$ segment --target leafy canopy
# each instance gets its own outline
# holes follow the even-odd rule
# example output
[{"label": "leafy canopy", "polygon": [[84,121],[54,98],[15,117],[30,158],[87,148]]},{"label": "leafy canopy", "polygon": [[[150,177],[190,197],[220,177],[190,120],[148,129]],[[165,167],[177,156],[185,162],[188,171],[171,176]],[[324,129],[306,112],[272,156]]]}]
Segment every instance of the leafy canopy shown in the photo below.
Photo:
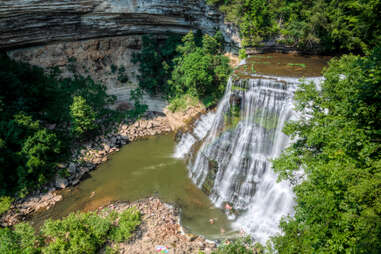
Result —
[{"label": "leafy canopy", "polygon": [[284,44],[310,50],[318,45],[322,48],[324,52],[332,53],[343,52],[369,52],[374,46],[378,45],[381,38],[381,24],[379,21],[381,6],[380,0],[346,0],[342,1],[332,0],[291,0],[287,1],[279,0],[206,0],[209,4],[218,6],[226,15],[227,20],[234,22],[239,26],[241,35],[243,39],[243,46],[255,46],[265,40],[276,40]]},{"label": "leafy canopy", "polygon": [[13,196],[17,193],[20,197],[26,195],[29,191],[41,187],[52,176],[56,173],[56,163],[62,161],[69,155],[71,146],[79,136],[86,137],[86,133],[94,129],[95,119],[99,122],[103,122],[114,113],[105,107],[116,99],[106,94],[106,88],[90,79],[76,75],[72,78],[60,78],[58,69],[53,69],[49,72],[45,72],[40,68],[23,63],[14,62],[4,54],[0,54],[0,197],[6,195]]},{"label": "leafy canopy", "polygon": [[[295,138],[295,143],[278,159],[274,161],[274,167],[283,178],[289,178],[295,182],[294,190],[297,198],[297,203],[295,217],[282,222],[281,227],[285,234],[277,236],[272,239],[275,249],[280,253],[378,253],[381,248],[381,143],[381,49],[375,49],[370,55],[363,57],[349,55],[331,61],[324,73],[325,80],[319,90],[312,84],[304,84],[296,94],[297,109],[305,114],[299,121],[289,123],[285,129],[285,133]],[[293,173],[303,167],[305,174],[305,180],[300,182]]]}]

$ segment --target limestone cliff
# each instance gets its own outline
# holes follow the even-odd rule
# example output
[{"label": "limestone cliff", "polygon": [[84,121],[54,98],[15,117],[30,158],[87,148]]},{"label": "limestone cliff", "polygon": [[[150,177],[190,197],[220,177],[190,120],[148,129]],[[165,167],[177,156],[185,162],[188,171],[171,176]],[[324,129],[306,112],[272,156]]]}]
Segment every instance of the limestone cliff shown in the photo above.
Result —
[{"label": "limestone cliff", "polygon": [[[11,58],[47,68],[57,66],[63,71],[63,75],[70,76],[69,64],[74,65],[76,71],[83,75],[90,75],[94,80],[105,83],[109,93],[117,96],[119,104],[124,104],[129,101],[130,90],[137,87],[138,66],[131,62],[132,54],[141,48],[141,34],[156,34],[160,35],[169,32],[184,34],[191,30],[199,29],[207,33],[213,33],[217,30],[222,31],[230,49],[238,46],[240,42],[237,29],[230,24],[225,23],[222,15],[203,1],[189,0],[0,0],[0,50],[6,50]],[[159,97],[153,98],[145,94],[144,101],[152,111],[162,111],[167,103]],[[122,83],[118,77],[120,68],[124,70],[126,78]],[[70,63],[70,59],[76,59],[75,63]],[[113,70],[112,66],[116,67],[118,71]]]},{"label": "limestone cliff", "polygon": [[226,40],[230,42],[239,42],[236,30],[228,24],[224,24],[222,15],[211,7],[207,6],[204,1],[194,0],[1,0],[0,5],[0,48],[11,48],[38,45],[65,40],[82,40],[86,39],[152,33],[160,34],[167,32],[185,33],[191,29],[200,29],[206,32],[212,32],[219,29],[225,33]]}]

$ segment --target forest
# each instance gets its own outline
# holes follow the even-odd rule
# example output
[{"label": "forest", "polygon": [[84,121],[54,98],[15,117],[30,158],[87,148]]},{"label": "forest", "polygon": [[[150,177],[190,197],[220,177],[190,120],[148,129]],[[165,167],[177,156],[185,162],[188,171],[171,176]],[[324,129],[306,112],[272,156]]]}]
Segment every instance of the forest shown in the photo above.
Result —
[{"label": "forest", "polygon": [[380,24],[379,19],[381,11],[381,4],[379,0],[347,0],[343,1],[335,0],[308,0],[304,1],[298,0],[289,0],[285,1],[277,0],[206,0],[209,4],[217,6],[226,16],[226,20],[239,25],[244,47],[258,46],[267,41],[271,41],[305,50],[314,50],[324,54],[350,53],[363,53],[368,52],[374,47],[379,44],[380,38]]}]

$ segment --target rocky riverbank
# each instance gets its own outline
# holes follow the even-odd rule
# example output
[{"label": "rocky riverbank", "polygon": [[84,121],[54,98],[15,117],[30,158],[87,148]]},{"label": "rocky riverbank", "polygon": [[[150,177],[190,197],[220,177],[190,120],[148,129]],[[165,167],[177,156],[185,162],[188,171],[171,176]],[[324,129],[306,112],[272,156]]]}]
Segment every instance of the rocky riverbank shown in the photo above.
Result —
[{"label": "rocky riverbank", "polygon": [[[58,164],[59,171],[53,180],[41,190],[35,192],[25,198],[16,200],[7,212],[0,217],[0,225],[5,226],[10,226],[27,219],[32,214],[42,209],[49,209],[57,202],[63,199],[59,190],[72,186],[77,185],[80,181],[89,171],[94,170],[99,164],[108,160],[108,156],[114,152],[119,151],[120,147],[131,142],[144,137],[163,134],[175,131],[179,128],[183,127],[201,114],[205,109],[201,106],[195,106],[188,109],[181,113],[176,113],[172,114],[169,110],[166,115],[162,113],[147,112],[145,116],[138,120],[133,122],[128,121],[113,125],[109,133],[96,137],[91,141],[81,145],[81,149],[73,149],[71,159],[66,163]],[[175,120],[172,115],[176,115]],[[174,121],[178,122],[173,125]]]},{"label": "rocky riverbank", "polygon": [[147,253],[157,253],[158,246],[164,246],[168,249],[169,253],[185,254],[198,253],[201,251],[207,254],[212,252],[216,248],[216,244],[203,238],[204,237],[184,233],[179,222],[180,220],[178,209],[162,202],[157,198],[153,198],[149,198],[130,203],[126,202],[119,202],[108,205],[107,208],[120,212],[131,207],[135,207],[142,213],[142,222],[132,239],[127,242],[121,243],[117,246],[120,253],[136,254]]}]

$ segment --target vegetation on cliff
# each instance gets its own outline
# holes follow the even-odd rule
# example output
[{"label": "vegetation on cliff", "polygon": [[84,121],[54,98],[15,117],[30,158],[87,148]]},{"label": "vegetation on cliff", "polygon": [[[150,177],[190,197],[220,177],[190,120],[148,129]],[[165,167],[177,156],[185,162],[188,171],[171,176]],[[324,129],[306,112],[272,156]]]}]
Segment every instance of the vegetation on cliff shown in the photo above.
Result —
[{"label": "vegetation on cliff", "polygon": [[97,132],[96,126],[100,125],[106,117],[114,113],[105,106],[114,102],[114,98],[109,96],[105,92],[106,88],[90,79],[76,75],[72,78],[59,78],[56,68],[47,74],[40,68],[22,63],[18,63],[9,59],[6,55],[0,55],[0,178],[0,196],[17,194],[24,197],[30,190],[38,188],[45,184],[48,180],[57,170],[57,163],[65,159],[70,153],[70,146],[79,139],[83,140],[87,139]]},{"label": "vegetation on cliff", "polygon": [[[305,84],[296,92],[297,110],[304,113],[304,117],[297,121],[288,123],[284,131],[296,140],[292,146],[284,152],[280,158],[274,161],[274,167],[283,178],[291,179],[295,184],[294,188],[297,202],[295,217],[284,220],[280,225],[285,234],[274,237],[272,241],[278,253],[378,253],[381,249],[381,145],[381,50],[377,49],[365,57],[347,55],[331,61],[324,73],[325,80],[319,90],[312,84]],[[305,175],[302,182],[293,173],[303,167]]]},{"label": "vegetation on cliff", "polygon": [[224,92],[224,88],[231,70],[229,63],[229,59],[223,55],[224,47],[224,42],[222,34],[218,31],[213,37],[207,34],[203,35],[199,32],[196,33],[190,32],[181,39],[178,35],[170,35],[163,42],[154,37],[143,36],[143,46],[141,52],[134,56],[135,63],[139,62],[140,66],[139,87],[151,94],[161,94],[168,98],[172,103],[173,110],[175,110],[191,98],[205,101],[206,106],[214,105]]},{"label": "vegetation on cliff", "polygon": [[206,0],[210,4],[218,6],[220,10],[226,14],[226,19],[237,24],[240,29],[244,47],[260,45],[261,42],[275,39],[282,44],[293,46],[303,49],[312,49],[318,46],[325,52],[367,52],[379,43],[381,39],[381,24],[379,20],[381,8],[381,2],[378,0],[350,0],[340,1],[334,0],[324,1],[320,0],[316,1],[308,0],[309,1],[295,0],[288,1],[274,0],[270,1],[266,0]]}]

